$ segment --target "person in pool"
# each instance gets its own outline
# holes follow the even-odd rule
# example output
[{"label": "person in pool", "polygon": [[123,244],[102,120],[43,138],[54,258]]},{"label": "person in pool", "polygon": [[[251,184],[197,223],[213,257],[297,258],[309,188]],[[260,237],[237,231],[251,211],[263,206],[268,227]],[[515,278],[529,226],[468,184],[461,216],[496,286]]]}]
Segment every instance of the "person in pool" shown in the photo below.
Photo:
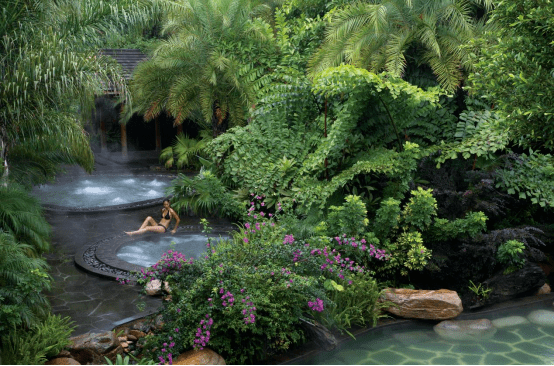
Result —
[{"label": "person in pool", "polygon": [[141,234],[148,232],[152,232],[163,233],[167,232],[170,223],[173,218],[176,222],[171,234],[175,233],[180,221],[180,219],[176,212],[170,207],[170,201],[167,199],[163,201],[163,207],[161,210],[161,218],[158,224],[150,215],[146,218],[141,226],[138,230],[130,232],[124,232],[130,236]]}]

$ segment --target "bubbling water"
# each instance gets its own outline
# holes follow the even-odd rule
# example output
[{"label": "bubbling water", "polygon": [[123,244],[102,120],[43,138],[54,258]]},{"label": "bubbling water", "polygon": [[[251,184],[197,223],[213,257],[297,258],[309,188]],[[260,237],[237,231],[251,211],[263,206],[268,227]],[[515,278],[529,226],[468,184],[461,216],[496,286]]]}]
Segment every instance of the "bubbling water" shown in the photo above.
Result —
[{"label": "bubbling water", "polygon": [[69,178],[63,178],[55,184],[50,184],[34,187],[31,193],[36,197],[44,204],[49,204],[73,208],[90,208],[119,205],[143,201],[153,199],[165,197],[165,189],[170,185],[170,177],[166,181],[162,178],[158,178],[134,176],[130,178],[100,175],[98,176],[91,176],[69,180]]},{"label": "bubbling water", "polygon": [[[171,249],[183,254],[187,258],[199,258],[207,249],[206,245],[207,239],[205,235],[195,234],[190,234],[178,235],[173,236],[161,235],[150,235],[142,240],[137,240],[130,244],[119,249],[117,253],[117,257],[122,260],[145,267],[151,266],[161,259],[162,255]],[[213,242],[220,240],[219,236],[218,238],[213,238]],[[222,236],[221,239],[228,239],[228,236]]]}]

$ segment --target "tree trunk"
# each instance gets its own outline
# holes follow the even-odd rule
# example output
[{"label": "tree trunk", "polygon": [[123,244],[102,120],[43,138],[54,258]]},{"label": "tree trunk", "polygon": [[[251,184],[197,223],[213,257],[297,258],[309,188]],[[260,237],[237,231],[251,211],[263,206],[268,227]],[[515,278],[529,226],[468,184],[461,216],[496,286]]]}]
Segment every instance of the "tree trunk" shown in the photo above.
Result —
[{"label": "tree trunk", "polygon": [[227,131],[229,120],[229,114],[221,109],[218,102],[214,102],[213,109],[212,119],[213,137],[215,138]]},{"label": "tree trunk", "polygon": [[0,161],[2,165],[2,169],[0,171],[0,182],[3,186],[7,186],[7,181],[9,172],[9,168],[7,160],[8,145],[7,141],[7,134],[4,127],[0,127]]}]

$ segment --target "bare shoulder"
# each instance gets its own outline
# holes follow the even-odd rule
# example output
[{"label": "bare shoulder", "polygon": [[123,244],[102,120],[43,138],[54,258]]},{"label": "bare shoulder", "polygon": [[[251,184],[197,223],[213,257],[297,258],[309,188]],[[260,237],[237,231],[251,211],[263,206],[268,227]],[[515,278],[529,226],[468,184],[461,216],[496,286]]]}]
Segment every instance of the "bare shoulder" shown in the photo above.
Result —
[{"label": "bare shoulder", "polygon": [[169,209],[172,215],[173,214],[174,216],[178,216],[176,212],[173,208],[169,208]]}]

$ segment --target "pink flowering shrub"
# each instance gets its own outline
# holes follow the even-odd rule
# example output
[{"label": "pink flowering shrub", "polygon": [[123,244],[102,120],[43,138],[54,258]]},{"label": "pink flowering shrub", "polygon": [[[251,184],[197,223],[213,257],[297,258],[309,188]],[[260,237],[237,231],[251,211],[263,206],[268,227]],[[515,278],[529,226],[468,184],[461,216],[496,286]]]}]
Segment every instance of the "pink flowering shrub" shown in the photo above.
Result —
[{"label": "pink flowering shrub", "polygon": [[[209,347],[223,356],[227,363],[259,363],[272,354],[286,351],[290,346],[306,341],[300,318],[312,317],[331,327],[344,328],[344,321],[336,321],[343,310],[342,303],[357,305],[347,299],[338,297],[336,288],[344,288],[342,292],[350,294],[357,286],[359,278],[371,278],[371,273],[332,245],[332,238],[310,241],[298,240],[294,234],[288,233],[278,220],[285,205],[275,204],[275,212],[264,211],[265,207],[263,196],[254,196],[247,221],[236,231],[232,240],[222,241],[215,246],[208,240],[205,254],[198,260],[188,259],[177,253],[169,252],[153,267],[141,274],[143,282],[154,278],[167,280],[171,289],[171,301],[164,301],[162,312],[164,323],[162,331],[149,338],[143,348],[152,355],[152,359],[168,359],[167,347],[160,347],[170,335],[175,343],[171,353],[172,357],[189,349]],[[385,260],[386,254],[374,246],[356,247],[348,240],[349,248],[377,260]],[[377,314],[368,314],[366,310],[359,319],[373,319]],[[327,287],[328,281],[335,282],[337,287]],[[366,298],[377,299],[371,294],[366,294]],[[207,235],[209,229],[204,221]],[[371,290],[378,294],[378,289]]]}]

